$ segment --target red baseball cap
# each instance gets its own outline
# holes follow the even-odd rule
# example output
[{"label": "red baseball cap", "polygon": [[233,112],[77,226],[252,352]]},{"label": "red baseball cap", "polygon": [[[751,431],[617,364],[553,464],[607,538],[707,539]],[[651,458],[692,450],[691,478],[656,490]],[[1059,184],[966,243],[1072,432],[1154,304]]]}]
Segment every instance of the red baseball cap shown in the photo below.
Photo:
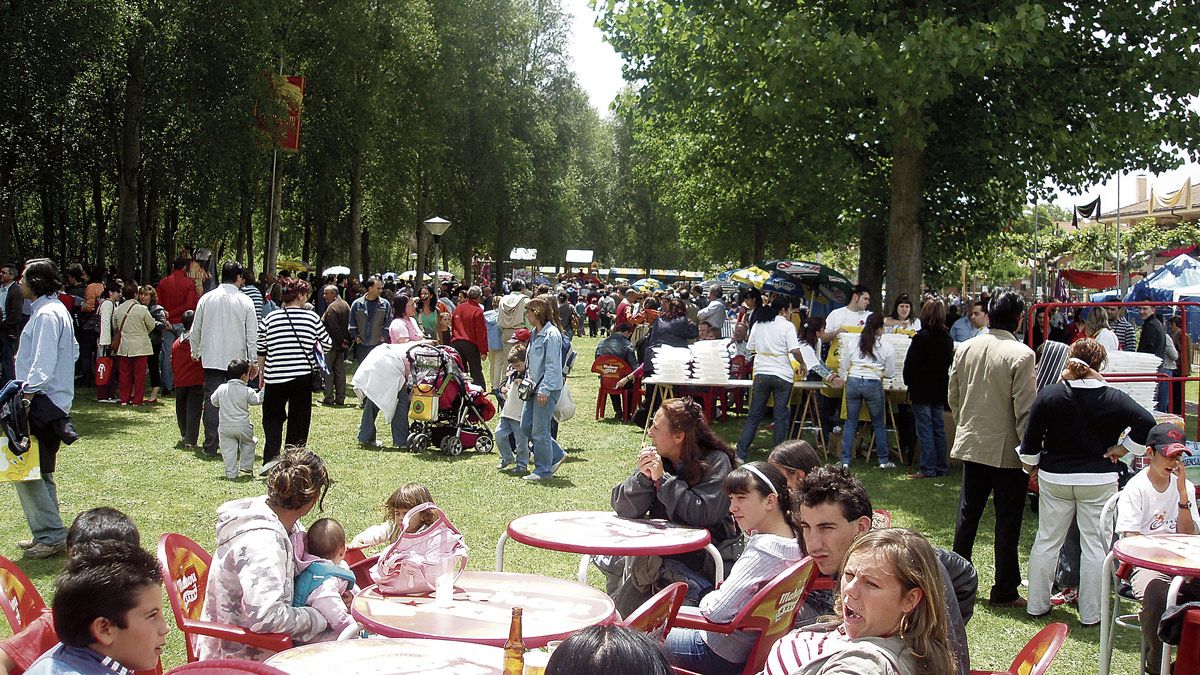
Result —
[{"label": "red baseball cap", "polygon": [[511,344],[522,342],[528,342],[531,337],[530,329],[522,328],[516,330],[507,342]]},{"label": "red baseball cap", "polygon": [[1192,454],[1184,444],[1186,437],[1184,431],[1172,423],[1167,422],[1159,424],[1152,428],[1147,437],[1147,445],[1159,454],[1169,458],[1175,458],[1185,454],[1190,456]]}]

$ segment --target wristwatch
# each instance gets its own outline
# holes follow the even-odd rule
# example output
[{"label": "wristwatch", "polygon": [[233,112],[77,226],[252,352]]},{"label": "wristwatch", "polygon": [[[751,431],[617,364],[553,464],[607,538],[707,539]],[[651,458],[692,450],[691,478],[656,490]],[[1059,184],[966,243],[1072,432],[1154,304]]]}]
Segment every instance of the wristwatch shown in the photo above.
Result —
[{"label": "wristwatch", "polygon": [[1180,503],[1178,504],[1178,508],[1182,510],[1189,509],[1192,507],[1192,502],[1188,501],[1190,502]]}]

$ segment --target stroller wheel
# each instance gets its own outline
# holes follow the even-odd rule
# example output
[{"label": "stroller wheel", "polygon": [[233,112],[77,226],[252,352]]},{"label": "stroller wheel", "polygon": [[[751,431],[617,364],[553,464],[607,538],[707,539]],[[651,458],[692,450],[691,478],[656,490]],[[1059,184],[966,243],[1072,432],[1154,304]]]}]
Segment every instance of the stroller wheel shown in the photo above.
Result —
[{"label": "stroller wheel", "polygon": [[409,435],[408,442],[408,449],[415,453],[423,452],[429,446],[429,439],[427,435],[423,433],[415,433]]},{"label": "stroller wheel", "polygon": [[474,449],[478,453],[489,453],[494,451],[494,439],[490,436],[482,435],[477,438]]},{"label": "stroller wheel", "polygon": [[445,455],[452,456],[456,456],[461,454],[463,450],[463,443],[457,436],[451,435],[444,438],[441,442],[440,446]]}]

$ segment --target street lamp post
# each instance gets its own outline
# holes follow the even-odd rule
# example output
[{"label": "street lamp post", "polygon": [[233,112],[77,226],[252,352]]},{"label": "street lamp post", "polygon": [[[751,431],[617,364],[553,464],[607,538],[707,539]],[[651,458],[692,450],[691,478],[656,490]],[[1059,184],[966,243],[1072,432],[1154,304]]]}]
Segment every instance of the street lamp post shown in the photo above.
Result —
[{"label": "street lamp post", "polygon": [[441,237],[451,225],[451,222],[435,215],[423,223],[427,231],[432,235],[435,246],[436,244],[435,254],[433,258],[433,278],[434,288],[438,288],[439,277],[438,276],[438,266],[437,257],[440,252],[440,245]]}]

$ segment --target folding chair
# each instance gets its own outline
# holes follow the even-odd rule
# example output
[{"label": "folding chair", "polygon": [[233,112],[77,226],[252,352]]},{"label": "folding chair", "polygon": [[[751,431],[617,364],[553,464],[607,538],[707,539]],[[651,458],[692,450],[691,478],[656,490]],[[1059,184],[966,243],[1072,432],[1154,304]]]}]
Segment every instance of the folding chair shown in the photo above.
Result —
[{"label": "folding chair", "polygon": [[671,624],[675,619],[686,597],[688,586],[683,582],[675,582],[658,592],[630,614],[620,625],[648,634],[660,643],[664,642]]},{"label": "folding chair", "polygon": [[18,633],[35,620],[48,608],[36,588],[24,572],[9,559],[0,555],[0,603],[13,634]]},{"label": "folding chair", "polygon": [[344,560],[354,574],[356,579],[356,583],[361,590],[375,584],[375,581],[371,575],[370,571],[378,561],[379,555],[366,556],[361,549],[347,549]]},{"label": "folding chair", "polygon": [[632,372],[632,367],[619,357],[608,355],[596,357],[590,371],[599,375],[599,391],[596,406],[596,420],[602,419],[605,415],[609,395],[619,396],[623,407],[621,418],[627,422],[632,414],[633,402],[633,394],[632,387],[620,388],[616,386],[617,382]]},{"label": "folding chair", "polygon": [[1051,623],[1034,635],[1020,652],[1006,671],[989,671],[971,670],[969,675],[1044,675],[1064,643],[1069,631],[1067,625],[1063,623]]}]

